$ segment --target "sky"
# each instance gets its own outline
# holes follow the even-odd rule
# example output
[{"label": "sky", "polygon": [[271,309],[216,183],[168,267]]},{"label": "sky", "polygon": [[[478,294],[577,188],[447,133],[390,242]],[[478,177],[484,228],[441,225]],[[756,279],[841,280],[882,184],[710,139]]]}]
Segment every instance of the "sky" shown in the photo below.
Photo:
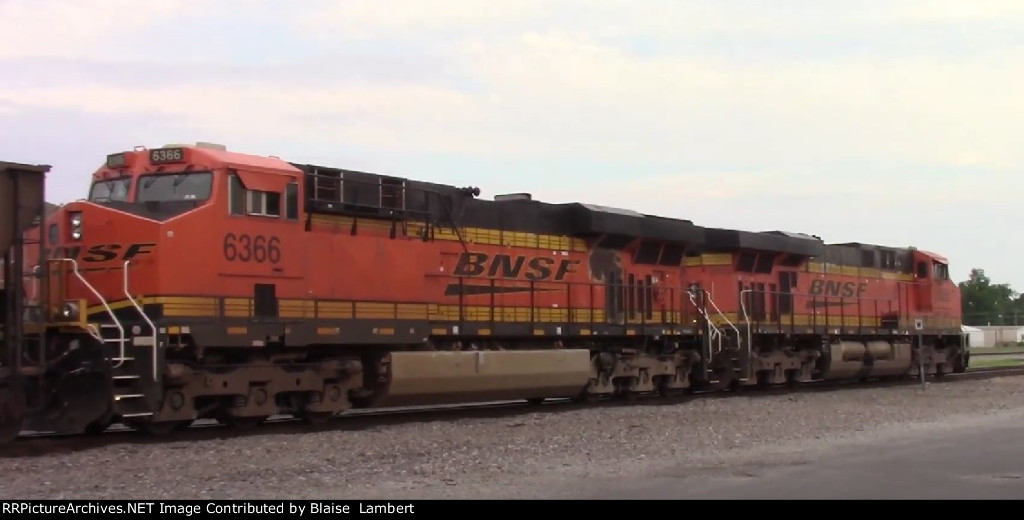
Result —
[{"label": "sky", "polygon": [[550,202],[581,201],[688,219],[705,226],[812,233],[831,241],[918,247],[945,255],[958,282],[980,267],[994,280],[1024,291],[1022,217],[1024,150],[1024,5],[1020,0],[885,0],[854,2],[810,0],[504,0],[496,3],[477,0],[209,0],[0,0],[0,160],[52,164],[48,199],[61,203],[85,197],[90,175],[109,153],[171,143],[216,142],[234,151],[480,188],[484,197],[519,191]]}]

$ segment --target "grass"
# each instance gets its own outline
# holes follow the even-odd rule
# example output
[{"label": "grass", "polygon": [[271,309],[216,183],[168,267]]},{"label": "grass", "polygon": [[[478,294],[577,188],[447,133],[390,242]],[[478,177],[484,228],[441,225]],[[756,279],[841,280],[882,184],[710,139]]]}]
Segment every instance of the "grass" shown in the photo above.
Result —
[{"label": "grass", "polygon": [[992,359],[972,357],[969,362],[970,368],[983,368],[1006,367],[1015,367],[1024,365],[1024,359],[1019,358],[999,359]]},{"label": "grass", "polygon": [[972,353],[983,354],[1024,354],[1024,346],[1012,345],[1014,346],[988,347],[971,347],[970,349]]}]

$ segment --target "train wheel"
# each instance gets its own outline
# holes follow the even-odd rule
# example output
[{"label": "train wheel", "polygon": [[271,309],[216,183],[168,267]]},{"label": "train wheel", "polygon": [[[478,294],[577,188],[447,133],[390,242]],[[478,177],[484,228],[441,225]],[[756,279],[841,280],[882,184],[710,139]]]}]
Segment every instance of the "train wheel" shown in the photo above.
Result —
[{"label": "train wheel", "polygon": [[598,397],[585,390],[577,395],[571,398],[571,401],[576,404],[589,404],[599,401]]},{"label": "train wheel", "polygon": [[109,427],[112,423],[108,420],[104,421],[98,421],[91,423],[85,427],[84,432],[88,435],[96,436],[101,434],[105,432]]},{"label": "train wheel", "polygon": [[159,436],[167,435],[178,429],[180,423],[176,421],[168,421],[166,422],[145,423],[141,429],[150,435]]},{"label": "train wheel", "polygon": [[967,364],[968,360],[966,352],[960,352],[960,354],[954,358],[953,365],[953,369],[954,373],[961,374],[967,372]]},{"label": "train wheel", "polygon": [[299,417],[303,422],[312,426],[321,426],[333,419],[334,413],[330,412],[304,412]]},{"label": "train wheel", "polygon": [[229,416],[225,416],[222,420],[223,423],[233,428],[244,431],[254,428],[269,418],[269,416],[243,417]]},{"label": "train wheel", "polygon": [[112,405],[104,415],[84,427],[84,432],[88,435],[98,435],[104,432],[113,424],[114,412],[113,406]]},{"label": "train wheel", "polygon": [[25,402],[23,394],[17,389],[13,387],[0,387],[0,444],[5,444],[14,441],[21,431],[23,421],[25,412]]},{"label": "train wheel", "polygon": [[167,435],[182,427],[183,424],[187,425],[190,422],[176,421],[164,421],[160,422],[142,421],[129,423],[128,426],[148,435],[157,436],[162,436]]}]

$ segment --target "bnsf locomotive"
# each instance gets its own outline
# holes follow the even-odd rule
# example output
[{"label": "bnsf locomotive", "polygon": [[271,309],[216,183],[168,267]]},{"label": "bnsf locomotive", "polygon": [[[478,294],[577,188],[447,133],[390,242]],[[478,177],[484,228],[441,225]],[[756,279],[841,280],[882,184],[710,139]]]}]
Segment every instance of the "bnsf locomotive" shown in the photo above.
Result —
[{"label": "bnsf locomotive", "polygon": [[584,399],[829,380],[897,377],[966,371],[967,359],[960,334],[960,296],[944,258],[921,250],[851,243],[826,245],[816,236],[782,232],[750,232],[702,227],[691,222],[584,203],[548,204],[521,193],[480,200],[479,190],[230,152],[220,146],[201,144],[113,153],[95,174],[87,200],[67,204],[35,230],[42,247],[28,250],[26,264],[47,291],[26,296],[77,323],[77,328],[52,329],[35,349],[21,348],[26,363],[43,367],[38,405],[26,428],[101,431],[114,421],[152,432],[163,432],[205,417],[246,428],[277,414],[290,414],[315,423],[351,408],[499,400]]}]

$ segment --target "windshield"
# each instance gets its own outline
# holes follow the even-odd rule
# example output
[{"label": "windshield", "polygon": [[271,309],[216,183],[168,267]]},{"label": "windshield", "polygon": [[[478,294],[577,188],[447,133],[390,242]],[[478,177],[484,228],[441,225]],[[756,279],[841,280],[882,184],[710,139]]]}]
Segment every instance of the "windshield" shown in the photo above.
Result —
[{"label": "windshield", "polygon": [[143,203],[148,202],[183,201],[204,201],[210,197],[212,186],[212,174],[208,172],[201,173],[173,174],[165,174],[149,175],[140,177],[137,196],[137,202]]},{"label": "windshield", "polygon": [[122,201],[128,200],[131,179],[127,177],[94,182],[90,191],[89,200],[95,202]]}]

